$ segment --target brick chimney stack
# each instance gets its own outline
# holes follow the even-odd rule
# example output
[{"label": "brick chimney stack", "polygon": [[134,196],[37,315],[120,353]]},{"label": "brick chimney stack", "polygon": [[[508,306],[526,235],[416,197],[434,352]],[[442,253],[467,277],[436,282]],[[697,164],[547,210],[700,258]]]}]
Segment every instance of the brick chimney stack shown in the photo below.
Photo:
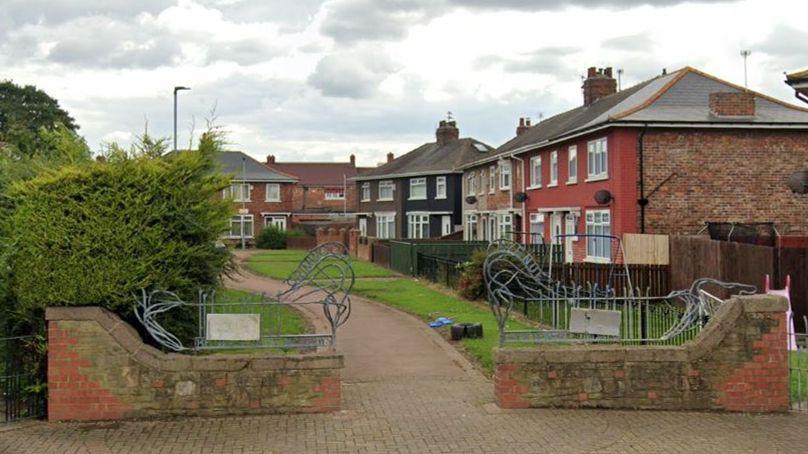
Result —
[{"label": "brick chimney stack", "polygon": [[387,155],[387,163],[392,162],[394,159],[394,154],[391,152],[390,151]]},{"label": "brick chimney stack", "polygon": [[617,89],[617,81],[613,77],[612,67],[603,68],[589,67],[587,73],[587,77],[584,81],[582,87],[584,99],[584,106],[589,106],[601,98],[616,93]]},{"label": "brick chimney stack", "polygon": [[275,156],[273,155],[268,155],[266,160],[267,164],[275,164]]},{"label": "brick chimney stack", "polygon": [[522,134],[527,131],[531,126],[531,122],[530,118],[527,118],[523,117],[519,119],[519,124],[517,128],[516,129],[516,135],[518,136]]},{"label": "brick chimney stack", "polygon": [[356,160],[355,155],[353,154],[351,154],[349,159],[350,163],[351,166],[355,166]]},{"label": "brick chimney stack", "polygon": [[439,122],[439,126],[436,131],[436,139],[439,146],[445,145],[452,142],[459,140],[459,130],[456,126],[456,122],[453,120],[445,121],[447,120],[442,120]]},{"label": "brick chimney stack", "polygon": [[755,96],[750,92],[745,91],[743,92],[714,92],[709,94],[709,106],[712,114],[718,117],[751,117],[755,116]]}]

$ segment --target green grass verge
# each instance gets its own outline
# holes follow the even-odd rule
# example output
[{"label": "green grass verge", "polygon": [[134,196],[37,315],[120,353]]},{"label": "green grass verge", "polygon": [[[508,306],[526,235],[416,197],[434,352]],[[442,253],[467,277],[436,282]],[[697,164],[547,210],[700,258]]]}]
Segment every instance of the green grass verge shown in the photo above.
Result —
[{"label": "green grass verge", "polygon": [[791,401],[792,403],[801,402],[808,402],[808,350],[789,352],[790,384],[789,382]]},{"label": "green grass verge", "polygon": [[[491,311],[472,303],[446,294],[409,279],[396,279],[386,281],[358,280],[354,288],[355,293],[370,299],[390,305],[415,315],[426,321],[442,316],[450,318],[457,323],[482,323],[485,337],[478,339],[465,339],[461,341],[464,347],[489,374],[493,371],[493,348],[498,344],[498,330],[496,321]],[[508,329],[527,329],[530,327],[511,320],[508,324]]]},{"label": "green grass verge", "polygon": [[[285,279],[295,270],[298,264],[306,254],[306,251],[295,251],[281,250],[279,251],[270,251],[256,254],[249,258],[246,263],[246,267],[253,272],[258,274],[276,279]],[[395,273],[387,269],[365,261],[353,260],[352,265],[354,271],[355,277],[359,278],[376,277],[390,277],[395,275]],[[336,272],[336,269],[331,269]]]}]

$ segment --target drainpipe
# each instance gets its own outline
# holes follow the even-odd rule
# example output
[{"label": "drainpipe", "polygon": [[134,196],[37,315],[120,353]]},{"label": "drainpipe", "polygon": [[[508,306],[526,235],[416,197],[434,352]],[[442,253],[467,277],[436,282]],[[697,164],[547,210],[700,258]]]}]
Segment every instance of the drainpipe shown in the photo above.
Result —
[{"label": "drainpipe", "polygon": [[[521,187],[522,191],[525,191],[525,163],[524,159],[511,155],[511,158],[520,162],[521,172]],[[525,211],[526,203],[522,201],[521,214],[521,231],[525,236],[526,228],[526,220]],[[513,212],[514,194],[513,189],[516,184],[512,184],[511,189],[510,195],[511,203],[511,212]]]},{"label": "drainpipe", "polygon": [[640,207],[640,233],[645,233],[645,210],[648,203],[648,200],[645,195],[644,176],[644,137],[648,129],[648,125],[646,122],[638,137],[639,185],[640,196],[637,202]]}]

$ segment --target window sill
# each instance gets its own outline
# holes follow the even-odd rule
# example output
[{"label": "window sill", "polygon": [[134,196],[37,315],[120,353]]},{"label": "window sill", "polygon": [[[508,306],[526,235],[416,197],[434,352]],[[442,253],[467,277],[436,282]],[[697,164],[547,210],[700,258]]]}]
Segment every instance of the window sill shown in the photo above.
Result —
[{"label": "window sill", "polygon": [[371,199],[364,199],[360,200],[360,202],[364,203],[371,202]]},{"label": "window sill", "polygon": [[564,184],[569,185],[574,185],[578,183],[577,180],[570,180],[572,181],[568,181]]},{"label": "window sill", "polygon": [[389,202],[395,200],[392,198],[381,198],[377,199],[377,202]]},{"label": "window sill", "polygon": [[512,190],[510,186],[507,187],[500,187],[500,190],[504,192]]},{"label": "window sill", "polygon": [[542,188],[542,186],[541,185],[537,185],[535,186],[531,185],[526,188],[526,190],[538,190]]},{"label": "window sill", "polygon": [[557,181],[556,183],[551,183],[547,185],[548,188],[557,187],[558,185]]},{"label": "window sill", "polygon": [[444,200],[448,197],[444,196],[439,196],[441,197],[436,196],[435,199],[436,200]]},{"label": "window sill", "polygon": [[607,258],[599,257],[586,256],[584,259],[585,262],[606,264],[611,263],[611,260]]},{"label": "window sill", "polygon": [[268,199],[270,200],[265,200],[265,202],[276,203],[278,203],[282,201],[279,199]]},{"label": "window sill", "polygon": [[604,175],[602,176],[596,176],[590,177],[585,180],[585,182],[592,182],[603,181],[608,180],[608,175]]}]

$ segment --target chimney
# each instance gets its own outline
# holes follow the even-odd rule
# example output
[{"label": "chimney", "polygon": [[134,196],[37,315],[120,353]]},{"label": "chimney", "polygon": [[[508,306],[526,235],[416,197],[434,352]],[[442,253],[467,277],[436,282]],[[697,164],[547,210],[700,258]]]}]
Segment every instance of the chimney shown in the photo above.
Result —
[{"label": "chimney", "polygon": [[445,145],[452,142],[459,140],[459,130],[456,126],[456,122],[453,120],[446,121],[442,119],[439,123],[439,126],[436,131],[436,139],[439,146]]},{"label": "chimney", "polygon": [[599,99],[617,92],[617,82],[613,77],[612,67],[602,68],[590,67],[587,71],[587,77],[584,81],[582,87],[584,99],[584,106],[589,106]]},{"label": "chimney", "polygon": [[266,160],[267,164],[275,164],[275,156],[273,155],[268,155]]},{"label": "chimney", "polygon": [[755,114],[755,96],[751,92],[745,91],[740,92],[714,92],[709,94],[709,105],[711,113],[718,117],[753,117]]},{"label": "chimney", "polygon": [[387,155],[387,163],[392,162],[394,159],[394,154],[391,152],[390,151]]},{"label": "chimney", "polygon": [[527,118],[523,117],[519,119],[519,125],[516,130],[516,135],[518,136],[522,134],[528,130],[531,126],[531,122],[530,118]]},{"label": "chimney", "polygon": [[351,154],[349,159],[350,163],[351,166],[355,166],[355,155],[353,154]]}]

